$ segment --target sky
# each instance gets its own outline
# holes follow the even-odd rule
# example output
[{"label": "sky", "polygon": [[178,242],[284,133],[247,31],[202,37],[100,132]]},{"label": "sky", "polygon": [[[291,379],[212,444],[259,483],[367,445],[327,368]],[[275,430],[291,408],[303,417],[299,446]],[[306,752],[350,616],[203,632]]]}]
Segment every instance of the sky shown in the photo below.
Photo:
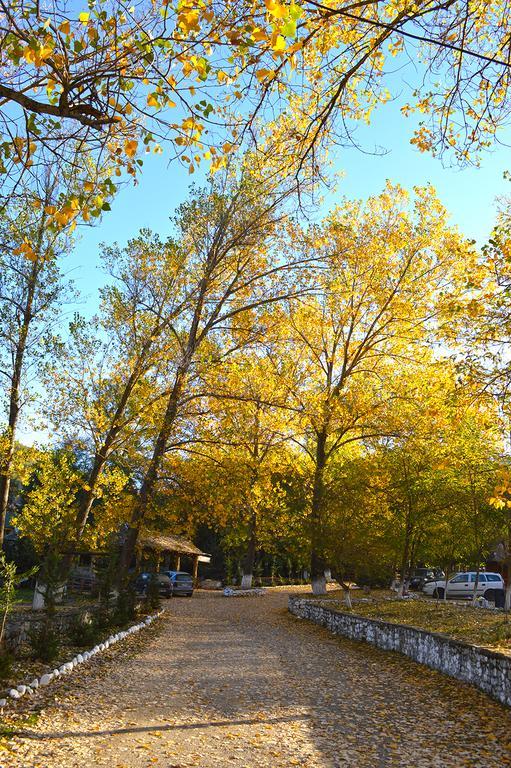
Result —
[{"label": "sky", "polygon": [[[379,108],[370,126],[358,132],[357,137],[365,151],[353,147],[333,149],[334,172],[342,175],[335,190],[326,192],[320,215],[345,197],[365,198],[382,190],[387,179],[409,188],[430,183],[435,187],[440,199],[451,213],[453,221],[464,234],[482,244],[488,238],[495,219],[497,197],[511,194],[511,183],[503,178],[504,170],[511,170],[511,152],[503,145],[483,156],[481,167],[453,168],[445,167],[440,160],[419,152],[409,143],[414,123],[400,114],[398,102],[391,102]],[[76,308],[88,317],[97,308],[97,290],[106,278],[101,271],[99,259],[100,243],[124,243],[143,227],[148,227],[164,235],[170,231],[169,216],[186,197],[190,183],[204,181],[203,171],[192,176],[178,163],[169,164],[164,155],[146,155],[142,173],[136,186],[130,183],[123,187],[113,202],[111,212],[105,214],[98,227],[82,229],[75,249],[66,264],[83,298]],[[385,154],[374,154],[375,144],[385,149]]]}]

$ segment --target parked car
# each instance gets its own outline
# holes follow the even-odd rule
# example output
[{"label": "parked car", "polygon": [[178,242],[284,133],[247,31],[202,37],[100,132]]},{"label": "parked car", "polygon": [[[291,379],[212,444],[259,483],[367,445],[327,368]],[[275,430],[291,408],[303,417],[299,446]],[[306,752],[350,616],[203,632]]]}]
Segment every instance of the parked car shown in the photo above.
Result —
[{"label": "parked car", "polygon": [[191,597],[193,593],[193,578],[189,573],[178,571],[166,571],[166,573],[170,579],[172,586],[172,591],[173,595],[183,595]]},{"label": "parked car", "polygon": [[424,587],[426,583],[433,581],[440,580],[445,578],[444,572],[438,569],[421,567],[420,568],[416,568],[411,571],[409,582],[409,589],[420,590]]},{"label": "parked car", "polygon": [[135,589],[138,594],[145,596],[147,592],[150,582],[155,577],[158,583],[159,594],[163,597],[168,598],[172,597],[173,589],[171,580],[167,573],[152,573],[147,572],[139,574],[135,582]]},{"label": "parked car", "polygon": [[[474,588],[476,580],[476,572],[464,572],[458,573],[447,581],[447,586],[445,580],[437,580],[426,583],[422,590],[424,594],[439,598],[443,598],[447,588],[447,598],[464,599],[472,599],[474,592]],[[499,590],[504,590],[505,586],[501,575],[497,573],[480,572],[476,592],[476,596],[481,596],[492,602],[495,600],[495,593]]]}]

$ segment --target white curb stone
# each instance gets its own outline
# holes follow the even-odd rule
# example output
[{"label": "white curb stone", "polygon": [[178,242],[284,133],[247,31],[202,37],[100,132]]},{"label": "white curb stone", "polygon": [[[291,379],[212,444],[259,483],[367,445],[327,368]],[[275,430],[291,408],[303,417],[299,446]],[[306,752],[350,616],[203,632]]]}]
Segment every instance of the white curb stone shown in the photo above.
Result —
[{"label": "white curb stone", "polygon": [[[161,611],[156,614],[149,616],[143,621],[111,636],[102,643],[98,644],[88,651],[78,654],[70,661],[62,665],[59,669],[55,669],[51,672],[43,674],[39,679],[34,678],[29,685],[19,684],[16,689],[10,689],[8,695],[11,699],[18,699],[25,695],[31,695],[40,687],[44,687],[50,684],[52,680],[71,671],[80,664],[85,662],[98,653],[107,649],[112,645],[139,631],[152,624],[153,621],[161,615],[164,611]],[[4,708],[7,704],[7,698],[0,698],[0,709]]]}]

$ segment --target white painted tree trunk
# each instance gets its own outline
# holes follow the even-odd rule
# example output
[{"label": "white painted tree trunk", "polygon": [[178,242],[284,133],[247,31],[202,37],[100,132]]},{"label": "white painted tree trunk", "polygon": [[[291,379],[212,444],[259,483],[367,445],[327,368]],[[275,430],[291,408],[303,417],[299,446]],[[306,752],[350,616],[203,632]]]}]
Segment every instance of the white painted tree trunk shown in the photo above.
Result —
[{"label": "white painted tree trunk", "polygon": [[353,607],[352,604],[351,596],[351,592],[349,588],[345,588],[344,591],[344,599],[346,607],[351,611]]},{"label": "white painted tree trunk", "polygon": [[511,609],[511,577],[510,579],[508,575],[508,582],[506,587],[505,596],[505,612],[508,614]]},{"label": "white painted tree trunk", "polygon": [[311,581],[312,589],[313,594],[318,595],[326,595],[326,579],[324,574],[313,577]]},{"label": "white painted tree trunk", "polygon": [[[43,610],[45,607],[45,601],[47,590],[47,585],[41,582],[37,582],[34,591],[32,606],[32,610]],[[56,604],[61,604],[66,592],[66,584],[62,584],[54,589],[54,599]]]},{"label": "white painted tree trunk", "polygon": [[35,586],[32,605],[32,610],[43,610],[45,606],[45,600],[46,586],[43,584],[41,584],[37,581]]},{"label": "white painted tree trunk", "polygon": [[250,572],[250,574],[244,574],[242,575],[241,586],[242,589],[252,589],[253,576]]}]

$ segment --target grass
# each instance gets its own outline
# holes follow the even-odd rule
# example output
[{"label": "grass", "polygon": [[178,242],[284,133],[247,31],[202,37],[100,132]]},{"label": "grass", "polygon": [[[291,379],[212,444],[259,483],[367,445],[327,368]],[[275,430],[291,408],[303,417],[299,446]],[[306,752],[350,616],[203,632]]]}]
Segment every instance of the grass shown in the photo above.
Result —
[{"label": "grass", "polygon": [[[511,623],[503,613],[476,607],[420,598],[404,600],[396,597],[394,593],[383,591],[370,594],[365,600],[353,595],[353,613],[370,618],[411,626],[446,635],[451,638],[506,653],[511,655]],[[347,611],[341,591],[330,592],[327,600],[329,605],[336,610]]]}]

